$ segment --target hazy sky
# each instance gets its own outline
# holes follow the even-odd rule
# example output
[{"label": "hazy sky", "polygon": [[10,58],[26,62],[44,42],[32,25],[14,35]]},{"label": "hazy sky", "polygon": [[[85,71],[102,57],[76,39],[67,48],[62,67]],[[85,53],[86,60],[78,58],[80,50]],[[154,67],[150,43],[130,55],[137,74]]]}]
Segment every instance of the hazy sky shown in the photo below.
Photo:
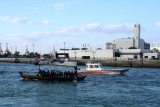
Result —
[{"label": "hazy sky", "polygon": [[65,48],[72,48],[73,46],[78,48],[82,48],[83,44],[89,44],[92,49],[101,48],[105,49],[105,42],[111,42],[119,38],[134,37],[134,30],[133,26],[136,22],[141,24],[141,36],[145,41],[155,45],[160,44],[160,0],[0,0],[0,43],[2,43],[2,48],[5,52],[6,43],[8,43],[9,50],[15,51],[15,46],[17,46],[17,49],[22,55],[25,51],[25,45],[27,44],[30,52],[33,51],[32,43],[36,51],[43,53],[47,53],[52,51],[54,45],[57,50],[64,47],[64,42],[66,43]]}]

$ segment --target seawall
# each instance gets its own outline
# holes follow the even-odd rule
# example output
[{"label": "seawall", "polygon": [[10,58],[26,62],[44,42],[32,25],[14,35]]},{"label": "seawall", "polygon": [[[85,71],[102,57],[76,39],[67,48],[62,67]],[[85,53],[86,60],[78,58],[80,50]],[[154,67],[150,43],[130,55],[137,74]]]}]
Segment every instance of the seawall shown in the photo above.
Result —
[{"label": "seawall", "polygon": [[91,62],[95,63],[99,62],[100,63],[104,66],[110,66],[125,67],[139,67],[154,68],[160,68],[160,60],[127,60],[129,61],[123,60],[99,60],[101,61],[95,60],[89,60],[91,61],[85,60],[75,60],[78,64],[79,65],[83,65],[87,63],[87,62]]},{"label": "seawall", "polygon": [[[160,60],[70,60],[72,61],[76,61],[78,65],[84,65],[88,62],[92,62],[95,63],[99,62],[100,63],[104,66],[110,66],[125,67],[140,67],[155,68],[160,68]],[[6,62],[21,63],[35,63],[37,62],[36,58],[0,58],[0,62]]]},{"label": "seawall", "polygon": [[20,63],[35,63],[36,62],[36,58],[0,58],[0,62],[7,62]]}]

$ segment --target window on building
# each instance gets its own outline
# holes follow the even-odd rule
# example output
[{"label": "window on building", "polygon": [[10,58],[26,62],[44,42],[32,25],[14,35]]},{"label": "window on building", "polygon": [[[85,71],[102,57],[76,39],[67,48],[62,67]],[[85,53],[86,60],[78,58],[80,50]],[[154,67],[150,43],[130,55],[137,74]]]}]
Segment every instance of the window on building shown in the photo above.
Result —
[{"label": "window on building", "polygon": [[135,54],[134,59],[137,59],[137,55],[136,56]]},{"label": "window on building", "polygon": [[152,56],[152,58],[155,58],[155,56]]},{"label": "window on building", "polygon": [[82,56],[82,59],[90,59],[90,56]]},{"label": "window on building", "polygon": [[120,57],[120,53],[116,52],[115,53],[115,57]]},{"label": "window on building", "polygon": [[148,56],[143,57],[146,58],[148,58]]}]

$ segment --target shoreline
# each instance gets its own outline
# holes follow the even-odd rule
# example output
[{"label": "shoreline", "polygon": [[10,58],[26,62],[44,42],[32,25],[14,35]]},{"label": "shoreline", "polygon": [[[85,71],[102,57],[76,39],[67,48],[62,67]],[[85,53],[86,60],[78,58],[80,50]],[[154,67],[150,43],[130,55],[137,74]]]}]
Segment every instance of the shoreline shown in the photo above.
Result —
[{"label": "shoreline", "polygon": [[[160,60],[71,60],[69,61],[73,61],[77,62],[77,65],[85,65],[87,62],[100,63],[104,66],[108,66],[123,67],[134,67],[149,68],[160,68]],[[33,64],[37,62],[37,59],[35,58],[0,58],[0,62],[4,62],[19,63],[29,63]]]}]

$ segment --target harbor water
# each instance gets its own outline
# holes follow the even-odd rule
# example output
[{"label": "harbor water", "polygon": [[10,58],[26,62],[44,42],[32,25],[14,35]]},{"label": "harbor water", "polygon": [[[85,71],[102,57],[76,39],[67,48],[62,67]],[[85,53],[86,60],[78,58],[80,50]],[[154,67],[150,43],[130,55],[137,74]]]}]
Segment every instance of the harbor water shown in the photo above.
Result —
[{"label": "harbor water", "polygon": [[[16,107],[20,106],[21,107],[160,107],[160,69],[144,68],[129,68],[129,71],[122,75],[87,75],[84,81],[73,82],[51,81],[26,80],[24,80],[20,77],[18,72],[22,72],[28,74],[36,75],[39,69],[39,66],[31,64],[17,63],[4,63],[0,62],[0,106]],[[47,70],[51,70],[52,69],[64,71],[75,70],[70,67],[63,67],[43,65],[40,69]],[[115,67],[104,67],[107,69],[111,69]],[[78,68],[85,68],[85,66],[78,66]],[[116,67],[118,69],[123,67]]]}]

